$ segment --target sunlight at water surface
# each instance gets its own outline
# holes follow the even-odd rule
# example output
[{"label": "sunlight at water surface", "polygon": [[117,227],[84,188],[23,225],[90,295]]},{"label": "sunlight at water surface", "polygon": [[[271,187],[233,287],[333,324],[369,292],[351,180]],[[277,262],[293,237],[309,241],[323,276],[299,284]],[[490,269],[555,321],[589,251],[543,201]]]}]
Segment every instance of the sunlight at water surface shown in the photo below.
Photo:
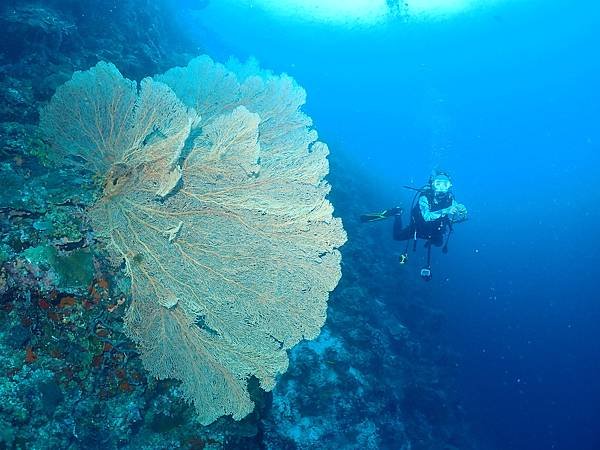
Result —
[{"label": "sunlight at water surface", "polygon": [[428,19],[444,17],[465,11],[474,7],[488,6],[493,3],[497,3],[497,0],[363,0],[238,0],[239,3],[245,3],[252,7],[257,6],[278,15],[292,17],[307,20],[343,23],[354,23],[371,24],[399,17],[405,18]]}]

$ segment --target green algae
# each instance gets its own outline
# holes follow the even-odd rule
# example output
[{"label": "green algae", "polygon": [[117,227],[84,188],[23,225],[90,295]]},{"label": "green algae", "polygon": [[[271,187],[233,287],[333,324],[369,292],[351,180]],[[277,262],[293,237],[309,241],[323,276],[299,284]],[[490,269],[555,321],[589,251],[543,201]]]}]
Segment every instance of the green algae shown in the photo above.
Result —
[{"label": "green algae", "polygon": [[53,269],[59,279],[59,287],[69,289],[85,288],[92,283],[94,274],[93,259],[92,253],[87,249],[78,249],[65,254],[60,253],[56,248],[50,245],[39,245],[41,246],[31,247],[22,252],[22,256],[26,258],[30,263],[41,266]]},{"label": "green algae", "polygon": [[22,252],[22,256],[24,257],[32,264],[48,268],[53,267],[57,256],[57,251],[54,247],[47,245],[39,245],[41,246],[32,247],[28,248]]},{"label": "green algae", "polygon": [[70,288],[85,288],[92,283],[94,274],[93,259],[92,253],[88,250],[84,249],[79,249],[72,252],[67,257],[59,257],[59,264],[58,271],[64,286]]}]

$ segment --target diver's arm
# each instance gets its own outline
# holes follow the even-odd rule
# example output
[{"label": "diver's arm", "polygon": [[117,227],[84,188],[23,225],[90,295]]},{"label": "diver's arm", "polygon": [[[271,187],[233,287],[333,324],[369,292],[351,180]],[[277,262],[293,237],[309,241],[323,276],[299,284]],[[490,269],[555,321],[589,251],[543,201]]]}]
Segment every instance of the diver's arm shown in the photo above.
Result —
[{"label": "diver's arm", "polygon": [[468,213],[467,209],[464,204],[453,202],[454,209],[450,214],[450,218],[453,222],[457,223],[458,222],[462,222],[468,219]]},{"label": "diver's arm", "polygon": [[456,202],[453,198],[451,206],[440,210],[435,211],[431,211],[429,203],[427,197],[423,195],[419,200],[419,205],[422,217],[426,222],[430,222],[446,216],[452,212],[456,207]]}]

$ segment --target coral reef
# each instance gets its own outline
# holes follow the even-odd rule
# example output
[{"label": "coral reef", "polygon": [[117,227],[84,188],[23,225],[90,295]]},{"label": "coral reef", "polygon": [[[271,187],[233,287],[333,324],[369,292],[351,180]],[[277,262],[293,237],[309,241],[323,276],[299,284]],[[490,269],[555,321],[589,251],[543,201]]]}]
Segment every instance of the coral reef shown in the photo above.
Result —
[{"label": "coral reef", "polygon": [[[418,283],[397,268],[387,226],[365,227],[356,220],[359,214],[381,206],[378,192],[369,189],[370,178],[335,151],[331,155],[332,200],[351,238],[343,248],[343,278],[329,300],[328,318],[319,339],[301,343],[289,351],[289,369],[271,393],[264,393],[254,377],[248,387],[255,411],[240,422],[224,416],[208,427],[198,424],[192,407],[184,402],[181,382],[147,377],[138,351],[122,329],[130,286],[119,274],[122,268],[110,263],[100,249],[85,214],[100,193],[100,180],[90,181],[82,171],[53,166],[53,153],[35,126],[40,106],[77,70],[85,69],[103,59],[114,61],[128,78],[140,79],[189,60],[188,54],[197,54],[197,48],[184,40],[172,22],[173,16],[163,1],[49,1],[10,1],[0,4],[0,23],[4,38],[0,42],[0,337],[0,448],[164,449],[353,448],[438,449],[473,448],[459,405],[452,393],[453,356],[440,343],[440,329],[445,318],[427,307],[427,298]],[[225,66],[240,81],[257,74],[258,66],[231,61]],[[264,81],[270,74],[260,71],[259,78]],[[177,94],[187,103],[183,92]]]}]

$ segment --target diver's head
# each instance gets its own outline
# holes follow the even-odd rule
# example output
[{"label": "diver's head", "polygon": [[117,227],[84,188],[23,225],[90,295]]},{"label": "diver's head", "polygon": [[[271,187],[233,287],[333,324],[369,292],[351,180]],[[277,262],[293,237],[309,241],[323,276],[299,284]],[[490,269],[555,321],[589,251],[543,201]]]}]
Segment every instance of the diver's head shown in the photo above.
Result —
[{"label": "diver's head", "polygon": [[435,171],[432,175],[430,179],[430,184],[431,188],[436,196],[443,196],[448,195],[449,191],[452,186],[451,180],[449,176],[446,172],[439,171]]}]

